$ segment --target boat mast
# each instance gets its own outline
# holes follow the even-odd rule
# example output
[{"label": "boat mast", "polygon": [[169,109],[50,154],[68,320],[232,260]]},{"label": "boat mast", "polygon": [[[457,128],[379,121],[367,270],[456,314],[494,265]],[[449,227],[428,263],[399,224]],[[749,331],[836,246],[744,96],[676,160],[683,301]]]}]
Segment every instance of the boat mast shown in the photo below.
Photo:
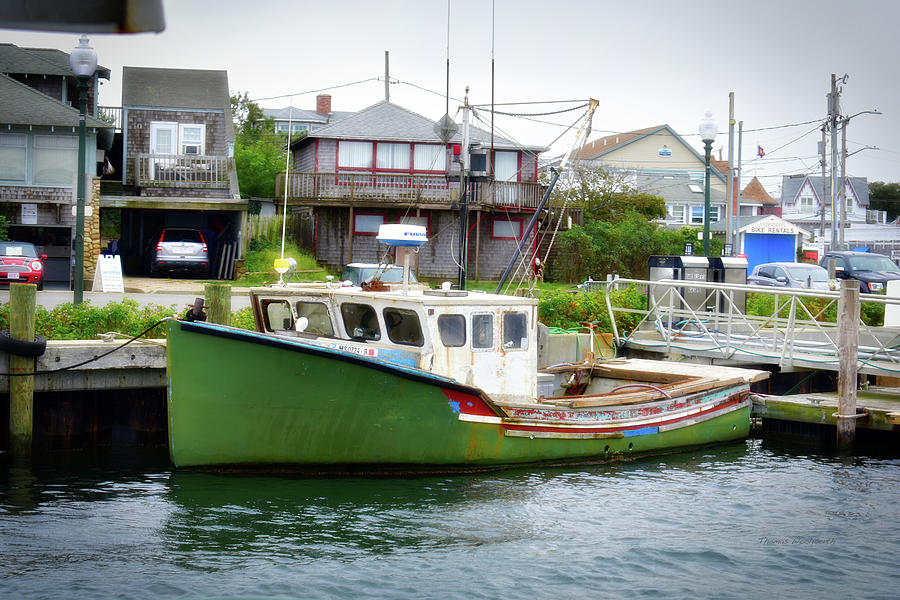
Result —
[{"label": "boat mast", "polygon": [[549,198],[561,173],[566,167],[574,152],[582,148],[589,134],[593,115],[598,105],[598,100],[591,98],[584,120],[577,133],[572,146],[564,157],[558,168],[552,168],[553,175],[550,183],[542,198],[521,239],[514,254],[511,258],[494,293],[500,293],[513,267],[520,257],[523,247],[530,238],[537,221]]},{"label": "boat mast", "polygon": [[467,85],[464,99],[463,116],[462,143],[461,147],[462,169],[460,177],[459,232],[459,264],[458,287],[461,291],[466,289],[467,248],[468,218],[468,197],[467,192],[470,169],[470,159],[469,146],[470,140],[469,115],[470,107],[468,97],[469,88]]}]

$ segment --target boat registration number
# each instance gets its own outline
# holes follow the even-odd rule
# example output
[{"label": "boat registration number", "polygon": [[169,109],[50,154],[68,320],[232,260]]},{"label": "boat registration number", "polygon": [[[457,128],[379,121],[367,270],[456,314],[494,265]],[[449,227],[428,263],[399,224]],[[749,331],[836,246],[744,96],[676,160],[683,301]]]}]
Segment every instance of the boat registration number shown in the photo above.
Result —
[{"label": "boat registration number", "polygon": [[345,344],[330,344],[329,347],[342,351],[362,356],[371,357],[377,357],[378,353],[377,349],[369,347],[358,346]]}]

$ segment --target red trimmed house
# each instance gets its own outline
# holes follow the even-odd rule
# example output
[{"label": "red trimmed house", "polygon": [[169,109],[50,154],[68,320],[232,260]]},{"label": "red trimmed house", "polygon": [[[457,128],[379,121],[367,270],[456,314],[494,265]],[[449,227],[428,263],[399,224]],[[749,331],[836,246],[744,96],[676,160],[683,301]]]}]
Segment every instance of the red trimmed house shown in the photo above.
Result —
[{"label": "red trimmed house", "polygon": [[[441,142],[435,131],[435,122],[385,100],[333,123],[317,128],[291,146],[292,162],[287,191],[289,205],[303,216],[303,244],[313,251],[318,261],[335,269],[351,262],[379,262],[385,250],[375,239],[380,224],[406,222],[427,226],[429,241],[418,253],[417,272],[420,277],[453,278],[457,273],[459,226],[458,197],[459,183],[447,177],[460,151],[461,136],[458,132],[448,145]],[[468,278],[499,279],[545,190],[537,181],[538,154],[545,148],[523,146],[495,134],[472,127],[469,134],[473,176],[469,188]],[[283,177],[279,179],[278,189],[284,192]]]}]

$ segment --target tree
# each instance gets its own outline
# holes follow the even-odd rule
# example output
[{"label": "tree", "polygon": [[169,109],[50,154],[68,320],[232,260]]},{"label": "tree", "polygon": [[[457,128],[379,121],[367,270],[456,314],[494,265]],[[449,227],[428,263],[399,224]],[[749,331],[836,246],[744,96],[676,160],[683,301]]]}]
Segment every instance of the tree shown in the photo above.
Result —
[{"label": "tree", "polygon": [[574,170],[572,180],[559,186],[559,191],[554,194],[557,202],[567,198],[570,204],[584,209],[585,221],[594,220],[615,223],[627,218],[630,213],[638,213],[648,220],[665,218],[665,202],[663,198],[646,193],[627,183],[620,174],[600,168],[582,168]]},{"label": "tree", "polygon": [[[284,172],[286,160],[287,136],[276,134],[274,127],[274,119],[265,117],[262,110],[257,103],[249,99],[248,92],[231,96],[232,111],[235,121],[236,138],[234,153],[235,166],[237,170],[241,196],[247,198],[257,197],[274,199],[277,174]],[[292,142],[300,138],[295,136]]]},{"label": "tree", "polygon": [[870,182],[869,186],[870,206],[872,210],[881,210],[886,211],[888,220],[892,221],[900,215],[900,183]]}]

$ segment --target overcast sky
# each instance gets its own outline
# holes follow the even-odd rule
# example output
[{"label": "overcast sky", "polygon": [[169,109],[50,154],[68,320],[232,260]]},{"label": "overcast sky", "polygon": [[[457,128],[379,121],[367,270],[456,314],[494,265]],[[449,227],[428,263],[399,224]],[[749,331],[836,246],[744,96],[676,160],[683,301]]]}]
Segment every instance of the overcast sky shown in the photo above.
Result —
[{"label": "overcast sky", "polygon": [[[449,8],[450,114],[454,116],[468,84],[472,104],[490,104],[492,52],[495,66],[496,103],[599,99],[591,138],[667,123],[700,151],[697,124],[708,109],[720,125],[714,151],[728,157],[728,92],[735,92],[735,119],[743,122],[743,184],[756,174],[777,199],[783,174],[820,173],[817,152],[819,124],[789,125],[824,119],[831,74],[849,75],[842,94],[843,115],[877,108],[883,115],[859,115],[848,126],[848,153],[873,145],[879,150],[863,150],[847,159],[847,175],[867,177],[871,181],[900,181],[900,72],[897,0],[862,0],[853,4],[831,0],[632,0],[628,2],[599,0],[452,0]],[[92,36],[101,63],[113,72],[101,91],[100,104],[120,105],[122,65],[179,68],[227,69],[231,91],[246,91],[256,99],[295,93],[293,106],[314,109],[316,90],[330,88],[333,110],[356,111],[384,99],[384,51],[390,53],[391,101],[435,120],[444,115],[448,24],[446,0],[213,1],[165,0],[166,30],[160,34]],[[496,126],[506,135],[526,145],[550,145],[566,128],[516,117],[497,117]],[[54,47],[68,52],[77,44],[77,35],[0,30],[0,39],[27,47]],[[508,112],[543,113],[572,107],[578,104],[538,104],[499,108]],[[575,122],[581,111],[533,118],[568,126]],[[573,143],[573,130],[552,145],[552,152],[562,153]],[[260,101],[264,107],[287,107],[289,98]],[[757,144],[766,150],[765,159],[756,159]]]}]

